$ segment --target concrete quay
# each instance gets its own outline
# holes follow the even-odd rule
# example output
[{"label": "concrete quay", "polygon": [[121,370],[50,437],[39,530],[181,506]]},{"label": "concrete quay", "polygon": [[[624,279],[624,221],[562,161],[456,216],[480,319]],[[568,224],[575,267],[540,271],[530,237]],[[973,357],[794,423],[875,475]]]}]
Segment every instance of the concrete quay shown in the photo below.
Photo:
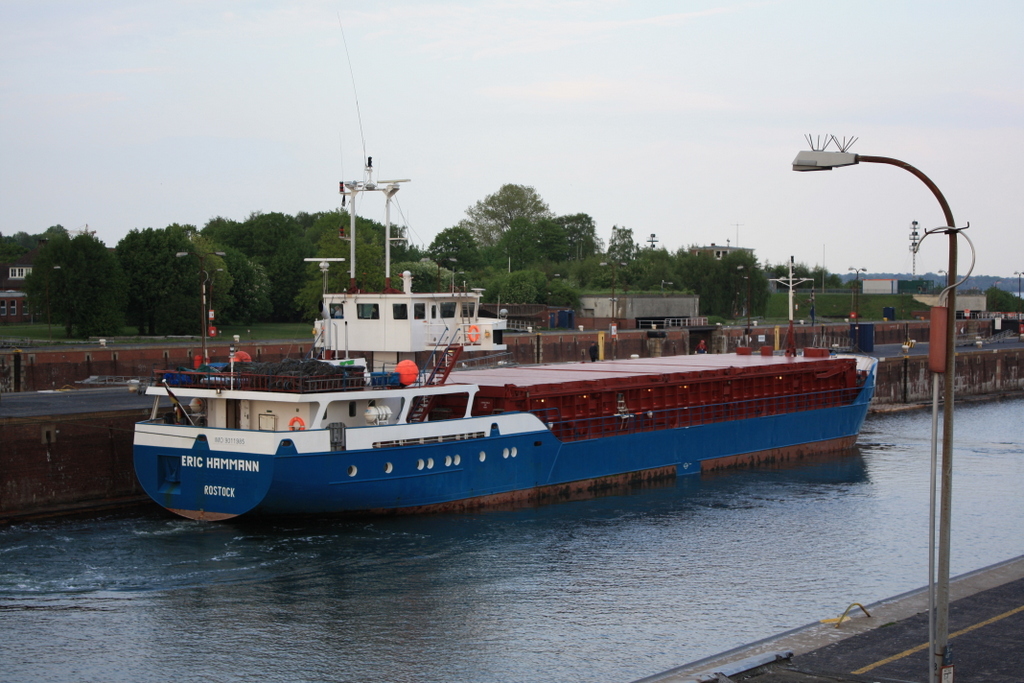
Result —
[{"label": "concrete quay", "polygon": [[[926,587],[865,606],[869,617],[857,608],[837,627],[834,619],[816,623],[657,674],[635,683],[724,683],[729,681],[757,683],[926,683],[928,679],[928,599]],[[1019,683],[1024,680],[1024,557],[1019,557],[951,579],[949,643],[953,656],[954,678],[941,683]]]}]

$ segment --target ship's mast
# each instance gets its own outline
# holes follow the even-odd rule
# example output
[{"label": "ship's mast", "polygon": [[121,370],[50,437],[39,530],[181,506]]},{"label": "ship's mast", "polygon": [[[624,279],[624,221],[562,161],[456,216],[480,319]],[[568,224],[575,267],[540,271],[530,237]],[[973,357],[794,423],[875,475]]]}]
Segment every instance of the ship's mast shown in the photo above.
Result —
[{"label": "ship's mast", "polygon": [[383,187],[379,187],[373,179],[372,157],[367,157],[363,181],[341,181],[339,190],[343,197],[348,197],[350,220],[349,233],[342,238],[350,240],[350,273],[349,292],[354,293],[358,291],[356,280],[356,215],[355,211],[356,195],[363,191],[381,191],[385,193],[386,199],[386,230],[385,234],[386,256],[385,274],[386,278],[386,289],[390,289],[390,200],[399,189],[398,183],[409,182],[409,179],[381,181]]}]

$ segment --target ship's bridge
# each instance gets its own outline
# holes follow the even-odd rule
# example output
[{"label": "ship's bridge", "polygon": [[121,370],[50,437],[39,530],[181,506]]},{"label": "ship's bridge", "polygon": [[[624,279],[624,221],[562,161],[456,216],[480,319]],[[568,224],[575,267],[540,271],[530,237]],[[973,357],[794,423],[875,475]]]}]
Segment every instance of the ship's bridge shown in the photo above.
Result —
[{"label": "ship's bridge", "polygon": [[480,318],[480,291],[416,293],[411,291],[412,275],[407,271],[402,274],[403,290],[380,293],[341,293],[324,295],[323,318],[316,323],[316,346],[326,349],[338,357],[347,350],[356,351],[391,352],[399,355],[431,350],[453,343],[460,344],[468,351],[502,351],[507,348],[502,342],[502,333],[506,326],[505,319]]}]

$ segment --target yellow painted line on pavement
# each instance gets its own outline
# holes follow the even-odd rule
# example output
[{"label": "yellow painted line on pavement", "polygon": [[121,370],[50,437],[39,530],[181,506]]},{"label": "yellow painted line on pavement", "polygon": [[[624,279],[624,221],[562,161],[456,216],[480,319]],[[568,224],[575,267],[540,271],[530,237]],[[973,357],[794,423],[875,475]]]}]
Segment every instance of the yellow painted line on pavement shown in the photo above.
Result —
[{"label": "yellow painted line on pavement", "polygon": [[[929,647],[929,643],[925,643],[920,645],[876,662],[860,669],[851,672],[852,674],[857,675],[863,674],[879,667],[923,650]],[[951,639],[977,629],[988,625],[1013,615],[1024,611],[1024,604],[1014,609],[986,620],[957,631],[949,635],[950,640]]]}]

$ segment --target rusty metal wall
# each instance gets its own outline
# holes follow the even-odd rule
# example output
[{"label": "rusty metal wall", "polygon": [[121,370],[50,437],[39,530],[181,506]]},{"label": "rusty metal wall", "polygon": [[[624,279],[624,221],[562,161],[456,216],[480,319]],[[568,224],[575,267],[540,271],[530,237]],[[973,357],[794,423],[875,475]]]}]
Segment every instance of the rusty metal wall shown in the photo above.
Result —
[{"label": "rusty metal wall", "polygon": [[64,513],[147,500],[135,477],[132,457],[133,423],[148,417],[148,408],[125,411],[0,419],[0,520],[51,513]]},{"label": "rusty metal wall", "polygon": [[[1020,349],[996,349],[992,350],[964,351],[956,353],[956,396],[977,396],[1006,394],[1024,391],[1024,352]],[[899,357],[882,359],[879,364],[877,386],[873,403],[880,405],[929,402],[932,395],[932,374],[928,369],[928,356],[912,356],[907,358]],[[943,385],[943,379],[940,375],[940,392]]]}]

